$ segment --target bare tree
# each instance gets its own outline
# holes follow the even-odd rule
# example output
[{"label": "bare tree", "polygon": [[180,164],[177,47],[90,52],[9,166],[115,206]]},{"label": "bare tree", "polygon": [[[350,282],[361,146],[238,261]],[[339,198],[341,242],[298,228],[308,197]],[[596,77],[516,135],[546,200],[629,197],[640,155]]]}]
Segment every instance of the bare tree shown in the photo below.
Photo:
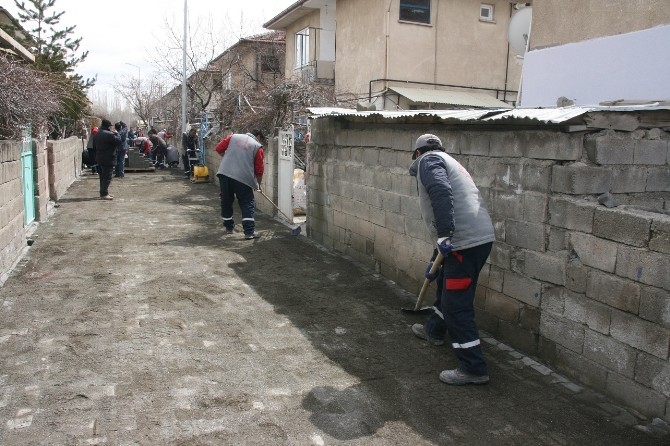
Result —
[{"label": "bare tree", "polygon": [[54,81],[50,79],[50,73],[39,72],[26,65],[8,57],[0,52],[0,138],[15,139],[21,135],[21,125],[32,124],[34,134],[43,134],[46,130],[49,117],[61,111],[62,103],[57,93],[57,87]]},{"label": "bare tree", "polygon": [[136,78],[131,76],[126,76],[120,81],[116,81],[114,87],[117,92],[124,98],[140,121],[144,122],[147,126],[151,124],[153,117],[159,116],[161,109],[161,102],[163,90],[163,84],[155,78],[147,79]]}]

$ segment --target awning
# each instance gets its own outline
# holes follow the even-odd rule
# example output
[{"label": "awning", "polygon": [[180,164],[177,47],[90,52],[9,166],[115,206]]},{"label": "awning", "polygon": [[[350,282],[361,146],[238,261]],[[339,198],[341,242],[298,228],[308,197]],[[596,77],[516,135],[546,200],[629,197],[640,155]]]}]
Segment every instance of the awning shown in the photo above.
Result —
[{"label": "awning", "polygon": [[415,103],[428,104],[445,104],[466,107],[499,108],[512,109],[512,106],[485,93],[465,91],[441,90],[403,87],[397,87],[393,86],[388,89],[402,96]]}]

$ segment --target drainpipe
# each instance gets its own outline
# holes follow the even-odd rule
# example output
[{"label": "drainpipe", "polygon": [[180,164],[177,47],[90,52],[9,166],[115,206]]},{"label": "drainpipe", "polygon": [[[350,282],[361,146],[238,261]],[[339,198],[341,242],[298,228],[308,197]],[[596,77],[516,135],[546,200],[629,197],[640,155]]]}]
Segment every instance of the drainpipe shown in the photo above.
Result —
[{"label": "drainpipe", "polygon": [[438,50],[438,29],[439,7],[439,2],[436,2],[435,14],[434,33],[434,74],[433,83],[437,83],[437,72]]}]

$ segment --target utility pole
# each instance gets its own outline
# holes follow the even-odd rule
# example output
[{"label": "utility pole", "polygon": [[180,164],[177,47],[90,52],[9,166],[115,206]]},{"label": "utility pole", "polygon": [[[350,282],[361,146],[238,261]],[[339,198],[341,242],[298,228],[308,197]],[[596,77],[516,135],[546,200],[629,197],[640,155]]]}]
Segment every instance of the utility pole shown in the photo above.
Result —
[{"label": "utility pole", "polygon": [[183,68],[182,91],[181,115],[182,121],[182,132],[188,132],[188,126],[186,114],[186,102],[187,98],[186,81],[186,71],[187,63],[186,54],[187,44],[188,22],[188,14],[187,16],[188,9],[187,4],[187,0],[184,0],[184,24],[183,47]]}]

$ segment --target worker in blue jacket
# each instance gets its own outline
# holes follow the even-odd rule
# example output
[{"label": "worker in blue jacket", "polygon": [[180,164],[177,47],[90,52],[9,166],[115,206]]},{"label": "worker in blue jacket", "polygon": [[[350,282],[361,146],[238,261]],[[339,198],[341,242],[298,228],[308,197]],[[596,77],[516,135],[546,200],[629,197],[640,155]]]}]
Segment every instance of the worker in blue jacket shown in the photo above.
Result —
[{"label": "worker in blue jacket", "polygon": [[467,170],[457,161],[446,153],[439,138],[431,134],[424,134],[418,138],[415,144],[409,173],[416,178],[422,216],[436,248],[433,253],[433,261],[437,256],[438,249],[443,256],[443,261],[435,276],[430,275],[430,263],[425,274],[428,279],[437,281],[437,295],[432,314],[424,324],[414,324],[411,329],[416,336],[435,345],[442,345],[447,331],[452,344],[453,350],[459,362],[455,369],[441,371],[440,380],[451,385],[482,384],[489,382],[488,369],[483,356],[478,329],[475,322],[474,299],[479,274],[489,256],[495,236],[492,223],[479,191]]}]

